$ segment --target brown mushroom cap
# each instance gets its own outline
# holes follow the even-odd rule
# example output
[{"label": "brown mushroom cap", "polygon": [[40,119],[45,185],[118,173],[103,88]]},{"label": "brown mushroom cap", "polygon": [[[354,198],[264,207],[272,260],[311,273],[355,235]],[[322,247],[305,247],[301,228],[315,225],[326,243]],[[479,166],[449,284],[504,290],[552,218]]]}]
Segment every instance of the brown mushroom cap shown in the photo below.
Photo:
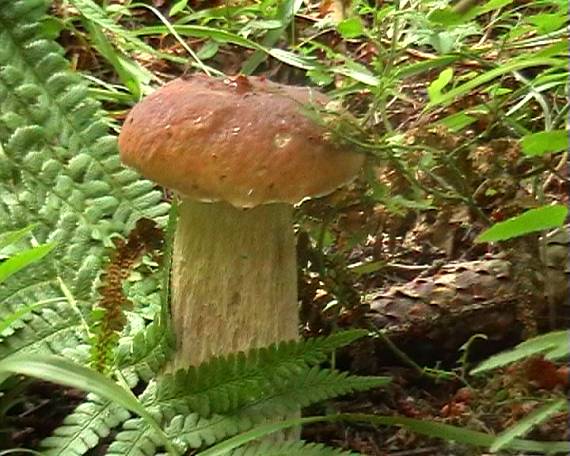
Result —
[{"label": "brown mushroom cap", "polygon": [[144,176],[189,198],[201,201],[225,201],[237,207],[250,207],[273,202],[297,203],[308,197],[325,195],[353,179],[362,165],[364,158],[361,154],[348,150],[332,142],[327,131],[302,113],[303,106],[312,103],[322,107],[329,101],[326,96],[308,88],[283,85],[271,82],[263,78],[239,76],[232,79],[216,79],[201,75],[195,75],[188,78],[175,80],[156,91],[134,107],[128,115],[119,137],[120,156],[123,162],[141,172]]}]

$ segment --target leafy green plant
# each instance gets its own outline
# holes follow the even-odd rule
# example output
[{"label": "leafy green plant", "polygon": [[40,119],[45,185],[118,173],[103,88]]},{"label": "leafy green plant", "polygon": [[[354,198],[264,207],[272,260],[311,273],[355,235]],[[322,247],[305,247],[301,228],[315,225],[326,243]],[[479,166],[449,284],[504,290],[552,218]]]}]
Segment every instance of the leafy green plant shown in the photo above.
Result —
[{"label": "leafy green plant", "polygon": [[484,361],[470,372],[474,375],[502,367],[514,362],[537,355],[542,355],[549,360],[559,360],[567,357],[570,353],[570,347],[569,343],[570,337],[570,331],[558,331],[547,333],[525,341],[516,346],[515,348],[493,356]]},{"label": "leafy green plant", "polygon": [[[352,331],[301,342],[293,342],[233,355],[226,358],[215,358],[200,366],[159,377],[151,383],[138,399],[130,391],[101,374],[61,358],[38,355],[14,355],[0,361],[0,375],[15,373],[24,374],[82,389],[96,394],[74,412],[53,435],[44,441],[45,454],[58,454],[81,455],[109,433],[111,428],[123,423],[107,454],[126,455],[145,453],[154,454],[162,445],[174,456],[189,448],[201,448],[253,427],[280,413],[353,391],[360,391],[386,385],[389,379],[381,377],[359,377],[317,367],[332,351],[365,335],[366,331]],[[338,454],[326,447],[307,445],[308,454]],[[128,420],[125,409],[142,417]],[[266,451],[262,445],[258,451]]]}]

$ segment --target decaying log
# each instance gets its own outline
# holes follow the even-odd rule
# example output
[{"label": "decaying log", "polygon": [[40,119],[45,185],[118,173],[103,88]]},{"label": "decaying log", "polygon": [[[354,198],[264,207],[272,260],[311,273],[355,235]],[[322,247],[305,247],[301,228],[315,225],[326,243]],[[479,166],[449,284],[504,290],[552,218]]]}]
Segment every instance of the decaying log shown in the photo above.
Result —
[{"label": "decaying log", "polygon": [[[370,307],[365,319],[369,325],[380,330],[398,346],[416,359],[424,361],[457,357],[457,351],[473,334],[484,334],[488,340],[478,345],[482,355],[493,352],[524,337],[526,327],[529,323],[521,311],[522,303],[531,303],[537,325],[546,330],[555,323],[558,327],[570,327],[570,314],[568,310],[568,281],[570,274],[568,255],[570,244],[570,233],[566,230],[560,230],[544,236],[542,258],[513,259],[496,257],[477,261],[452,263],[444,266],[432,276],[419,277],[407,283],[390,287],[367,296],[365,301]],[[539,287],[530,294],[525,271],[532,271],[534,278],[538,278]],[[385,344],[380,351],[387,351]]]}]

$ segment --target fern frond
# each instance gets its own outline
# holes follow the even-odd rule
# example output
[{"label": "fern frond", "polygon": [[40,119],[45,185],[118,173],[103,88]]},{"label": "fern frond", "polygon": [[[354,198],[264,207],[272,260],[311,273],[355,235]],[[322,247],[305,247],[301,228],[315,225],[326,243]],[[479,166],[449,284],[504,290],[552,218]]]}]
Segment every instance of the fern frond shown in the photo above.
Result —
[{"label": "fern frond", "polygon": [[109,435],[111,429],[129,418],[129,413],[123,408],[107,400],[102,399],[94,395],[89,395],[86,402],[79,405],[74,412],[67,416],[61,426],[56,429],[52,435],[41,442],[42,454],[46,456],[80,456],[96,446],[101,439]]},{"label": "fern frond", "polygon": [[254,445],[249,445],[245,448],[239,448],[228,453],[227,456],[317,456],[358,456],[360,453],[329,447],[321,444],[309,443],[302,441],[290,442],[279,443],[265,442]]},{"label": "fern frond", "polygon": [[106,454],[108,456],[153,456],[157,453],[157,448],[161,446],[160,440],[153,429],[141,418],[133,418],[126,421],[123,425],[122,430],[118,433],[113,442],[110,446]]},{"label": "fern frond", "polygon": [[34,312],[23,325],[12,334],[6,337],[0,345],[0,359],[12,353],[21,352],[48,352],[61,353],[65,348],[79,345],[82,332],[82,327],[76,314],[68,307],[67,303],[58,303]]},{"label": "fern frond", "polygon": [[176,439],[183,445],[185,452],[189,448],[197,449],[210,446],[222,440],[251,429],[254,425],[262,422],[257,413],[249,413],[249,411],[245,411],[232,415],[214,415],[209,418],[205,418],[196,413],[175,416],[166,427],[165,431],[170,438]]},{"label": "fern frond", "polygon": [[178,371],[172,375],[167,375],[160,383],[158,391],[158,400],[163,403],[183,403],[203,416],[207,416],[213,413],[223,413],[238,408],[250,397],[262,397],[265,391],[270,391],[282,379],[286,381],[309,366],[320,363],[333,351],[365,335],[367,331],[353,330],[301,341],[292,341],[252,350],[246,354],[242,353],[231,354],[225,357],[213,358],[200,366]]},{"label": "fern frond", "polygon": [[147,381],[156,376],[166,361],[174,351],[175,342],[173,333],[168,326],[159,319],[157,319],[150,324],[142,331],[138,332],[132,337],[122,339],[118,348],[117,367],[122,371],[125,376],[132,377],[134,374],[139,379]]},{"label": "fern frond", "polygon": [[257,402],[252,402],[260,413],[271,413],[293,411],[301,407],[306,407],[312,404],[343,395],[355,392],[368,390],[387,385],[391,380],[387,377],[368,377],[351,375],[345,372],[321,368],[314,366],[285,379],[280,379],[272,385],[267,394],[259,398]]},{"label": "fern frond", "polygon": [[[247,403],[239,409],[231,413],[223,415],[218,414],[205,418],[198,413],[190,413],[179,415],[173,418],[166,428],[166,433],[172,438],[178,439],[193,449],[211,445],[219,441],[250,429],[257,424],[265,423],[268,418],[273,419],[292,411],[298,411],[299,406],[306,406],[323,400],[352,392],[365,390],[384,385],[388,382],[387,378],[378,377],[374,378],[352,376],[335,371],[327,370],[322,370],[315,366],[307,369],[301,374],[297,374],[279,384],[272,385],[271,393],[266,393],[263,397],[252,394]],[[172,404],[160,404],[165,407]]]},{"label": "fern frond", "polygon": [[[126,235],[138,219],[144,217],[154,219],[165,216],[168,209],[151,182],[140,179],[136,173],[121,166],[116,147],[116,138],[107,134],[108,122],[101,113],[99,104],[88,96],[87,87],[80,75],[71,71],[60,47],[46,35],[41,23],[48,3],[43,0],[0,0],[0,233],[36,223],[34,234],[39,243],[54,241],[59,245],[49,260],[9,280],[0,287],[0,318],[17,310],[20,305],[62,296],[58,278],[66,284],[81,310],[86,312],[96,299],[96,280],[101,270],[110,236],[117,234]],[[41,340],[58,339],[63,329],[58,315],[55,324],[44,316],[46,309],[23,323],[16,343],[5,341],[0,351],[0,357],[29,346],[50,350],[57,348]],[[74,336],[68,339],[69,346],[76,344],[78,338],[86,339],[86,335],[78,325],[78,315],[68,311],[68,327],[73,328]],[[36,338],[34,324],[43,326]]]}]

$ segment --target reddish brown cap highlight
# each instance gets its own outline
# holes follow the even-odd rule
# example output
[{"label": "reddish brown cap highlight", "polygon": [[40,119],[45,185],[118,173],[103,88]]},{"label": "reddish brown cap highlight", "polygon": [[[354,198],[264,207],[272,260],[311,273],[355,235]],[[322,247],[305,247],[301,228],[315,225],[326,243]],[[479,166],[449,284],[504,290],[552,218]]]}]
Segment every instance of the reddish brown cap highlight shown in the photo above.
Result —
[{"label": "reddish brown cap highlight", "polygon": [[271,82],[263,78],[239,76],[231,79],[216,79],[199,74],[188,78],[175,80],[156,91],[135,106],[128,115],[119,137],[120,156],[124,163],[138,170],[142,175],[189,198],[204,201],[225,201],[237,207],[250,207],[273,202],[298,203],[304,198],[325,195],[353,179],[362,165],[364,156],[333,143],[327,131],[303,113],[303,105],[314,104],[322,107],[329,101],[326,96],[308,88],[283,85]]}]

